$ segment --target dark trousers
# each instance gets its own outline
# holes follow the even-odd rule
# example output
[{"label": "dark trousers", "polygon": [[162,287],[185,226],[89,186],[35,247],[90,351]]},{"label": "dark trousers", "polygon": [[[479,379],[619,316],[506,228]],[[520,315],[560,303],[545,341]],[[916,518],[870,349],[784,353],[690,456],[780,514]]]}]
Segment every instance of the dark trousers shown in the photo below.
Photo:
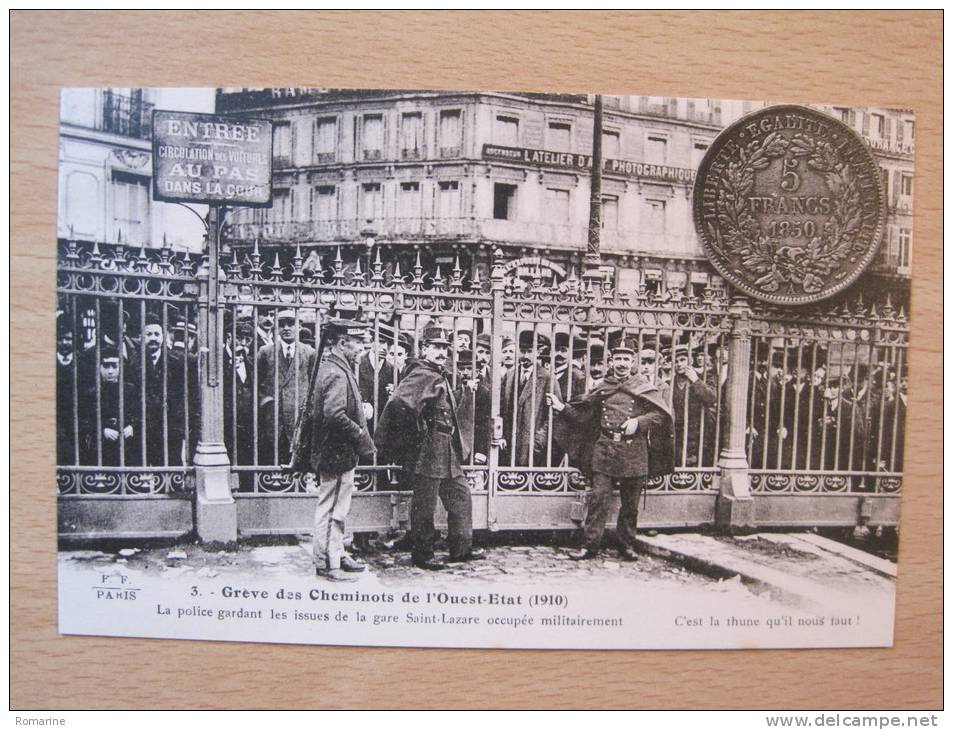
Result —
[{"label": "dark trousers", "polygon": [[472,510],[471,497],[467,480],[463,475],[446,479],[426,477],[414,474],[413,479],[413,493],[411,507],[412,556],[414,560],[423,561],[432,560],[434,555],[433,546],[435,534],[434,515],[438,494],[448,514],[448,545],[451,559],[462,557],[470,553],[472,545]]},{"label": "dark trousers", "polygon": [[618,483],[621,501],[616,529],[618,539],[621,546],[630,547],[635,544],[638,515],[638,502],[647,481],[645,477],[617,478],[600,473],[593,473],[590,480],[591,487],[584,527],[584,535],[585,547],[593,551],[600,550],[603,534],[612,504],[613,488]]}]

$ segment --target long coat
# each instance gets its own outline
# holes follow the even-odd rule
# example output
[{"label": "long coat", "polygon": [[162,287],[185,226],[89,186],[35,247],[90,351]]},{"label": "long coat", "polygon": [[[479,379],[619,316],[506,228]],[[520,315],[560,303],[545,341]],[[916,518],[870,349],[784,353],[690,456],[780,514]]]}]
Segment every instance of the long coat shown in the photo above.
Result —
[{"label": "long coat", "polygon": [[[514,397],[514,390],[519,373],[519,367],[512,368],[503,375],[501,411],[503,427],[503,437],[508,443],[507,453],[501,457],[501,465],[529,466],[531,449],[534,466],[545,466],[549,436],[549,410],[544,396],[551,391],[562,397],[558,383],[553,380],[551,372],[545,368],[536,366],[525,384],[519,386],[518,394]],[[515,453],[515,462],[511,461]],[[531,445],[531,430],[533,441]]]},{"label": "long coat", "polygon": [[461,431],[457,413],[457,405],[447,371],[442,367],[424,360],[414,360],[407,364],[401,381],[388,401],[381,415],[374,437],[382,461],[401,464],[406,472],[430,478],[449,479],[462,474],[461,465],[467,461],[472,444],[464,440],[466,435]]},{"label": "long coat", "polygon": [[[146,412],[145,419],[147,464],[151,466],[165,466],[165,449],[168,449],[168,465],[177,466],[183,464],[182,453],[184,440],[189,436],[189,446],[195,442],[200,428],[199,391],[196,360],[191,356],[187,362],[181,354],[165,350],[153,365],[152,356],[147,353],[145,360],[145,390]],[[167,438],[163,439],[163,428],[167,428]],[[186,431],[186,420],[188,420],[188,435]]]},{"label": "long coat", "polygon": [[[101,466],[120,466],[120,448],[123,452],[125,466],[137,466],[141,464],[141,406],[138,387],[134,381],[125,380],[121,391],[119,383],[100,382],[98,392],[95,384],[88,387],[80,396],[82,405],[79,416],[80,436],[80,463],[84,465],[98,465],[101,457]],[[105,438],[104,431],[108,428],[119,432],[119,439],[113,442]],[[123,432],[130,425],[133,430],[132,436],[126,437]],[[120,393],[122,393],[122,403],[120,408]],[[99,399],[97,414],[97,395]]]},{"label": "long coat", "polygon": [[[715,407],[718,399],[713,377],[707,381],[700,377],[692,384],[687,379],[677,374],[671,386],[671,399],[675,430],[674,432],[676,465],[692,467],[713,465],[715,430]],[[704,443],[702,443],[702,424],[704,424]]]},{"label": "long coat", "polygon": [[458,406],[458,417],[459,425],[463,433],[463,442],[473,442],[473,452],[485,455],[489,455],[491,428],[491,388],[481,377],[473,391],[465,383],[459,382],[455,395]]},{"label": "long coat", "polygon": [[572,400],[562,412],[554,416],[554,439],[569,455],[571,462],[585,473],[591,473],[593,469],[593,457],[597,441],[603,440],[602,428],[603,406],[609,398],[621,393],[633,399],[633,415],[644,418],[634,436],[630,445],[623,442],[615,444],[617,476],[634,477],[653,477],[674,472],[673,418],[668,403],[657,387],[636,374],[621,382],[606,378],[578,400]]},{"label": "long coat", "polygon": [[360,458],[373,456],[374,446],[367,428],[359,386],[352,369],[345,360],[335,353],[331,353],[320,363],[314,387],[311,414],[311,441],[310,468],[316,473],[336,476],[355,468]]},{"label": "long coat", "polygon": [[[284,357],[282,349],[274,344],[268,345],[259,350],[257,358],[257,377],[259,416],[259,457],[265,464],[274,460],[274,438],[277,430],[280,461],[287,458],[298,417],[305,407],[310,380],[309,376],[316,357],[315,350],[304,343],[296,342],[293,358]],[[277,415],[279,416],[275,425],[275,401],[277,397]]]},{"label": "long coat", "polygon": [[[233,352],[225,351],[223,359],[223,387],[225,430],[225,442],[234,463],[250,465],[253,461],[253,426],[254,422],[253,403],[253,384],[254,372],[251,355],[247,353],[237,356]],[[244,380],[238,375],[237,366],[240,361],[244,366]]]}]

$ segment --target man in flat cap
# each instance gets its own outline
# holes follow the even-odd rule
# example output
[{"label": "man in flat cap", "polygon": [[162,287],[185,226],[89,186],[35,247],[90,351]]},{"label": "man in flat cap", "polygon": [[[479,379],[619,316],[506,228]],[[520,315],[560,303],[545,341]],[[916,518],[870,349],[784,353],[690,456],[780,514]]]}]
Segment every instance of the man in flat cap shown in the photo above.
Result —
[{"label": "man in flat cap", "polygon": [[257,377],[259,420],[259,462],[263,464],[284,464],[290,462],[290,449],[296,422],[305,403],[310,382],[309,375],[316,356],[314,349],[298,341],[299,325],[295,311],[291,309],[279,310],[277,317],[277,338],[275,342],[260,349],[257,358]]},{"label": "man in flat cap", "polygon": [[345,521],[350,508],[355,469],[360,459],[371,459],[376,451],[368,429],[361,396],[354,368],[363,349],[363,339],[369,325],[360,320],[360,311],[339,311],[325,321],[322,331],[323,346],[328,353],[317,366],[310,411],[310,450],[307,468],[318,476],[318,484],[314,528],[314,559],[317,575],[331,581],[355,581],[354,573],[365,571],[365,566],[344,552]]},{"label": "man in flat cap", "polygon": [[472,549],[472,508],[470,490],[461,466],[468,461],[471,445],[463,442],[452,383],[445,367],[451,345],[447,331],[440,327],[427,327],[423,332],[421,358],[410,362],[381,415],[375,437],[383,461],[401,463],[413,486],[411,515],[412,564],[429,571],[443,569],[447,565],[434,560],[434,512],[438,495],[448,514],[449,563],[483,558],[483,551]]},{"label": "man in flat cap", "polygon": [[587,475],[590,486],[589,504],[584,524],[584,548],[570,557],[576,560],[590,559],[598,555],[610,509],[613,489],[618,485],[621,501],[616,530],[620,556],[627,560],[636,560],[635,546],[639,499],[648,478],[673,471],[673,450],[671,441],[672,417],[668,405],[655,386],[633,371],[636,352],[631,344],[624,340],[612,348],[611,372],[602,382],[578,400],[564,404],[557,394],[547,394],[547,401],[555,414],[554,426],[555,438],[569,454],[571,461]]}]

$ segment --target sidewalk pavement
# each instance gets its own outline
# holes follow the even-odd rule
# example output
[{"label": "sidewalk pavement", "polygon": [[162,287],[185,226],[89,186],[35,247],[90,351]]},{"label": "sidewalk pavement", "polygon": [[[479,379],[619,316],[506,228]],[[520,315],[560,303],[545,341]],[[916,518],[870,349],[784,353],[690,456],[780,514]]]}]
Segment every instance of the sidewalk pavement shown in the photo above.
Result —
[{"label": "sidewalk pavement", "polygon": [[[381,544],[354,554],[368,563],[367,577],[393,586],[480,581],[531,584],[568,582],[577,583],[614,577],[703,591],[733,591],[809,610],[829,603],[832,593],[894,595],[896,564],[812,533],[763,533],[733,537],[684,532],[640,535],[637,545],[643,556],[636,562],[623,562],[612,549],[604,550],[596,560],[570,561],[571,548],[539,538],[539,544],[525,544],[534,536],[493,534],[488,541],[486,559],[452,566],[445,571],[429,572],[412,566],[407,552],[384,550]],[[212,578],[246,575],[290,576],[315,580],[311,558],[310,536],[241,542],[232,550],[209,550],[199,544],[133,547],[116,543],[99,550],[61,550],[60,561],[75,565],[113,563],[123,565],[124,569]]]}]

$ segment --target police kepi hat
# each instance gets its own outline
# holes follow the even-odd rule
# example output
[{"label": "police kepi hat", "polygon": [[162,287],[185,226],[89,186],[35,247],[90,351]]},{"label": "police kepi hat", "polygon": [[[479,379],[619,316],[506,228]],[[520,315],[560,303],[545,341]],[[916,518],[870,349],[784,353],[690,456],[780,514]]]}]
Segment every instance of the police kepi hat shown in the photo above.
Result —
[{"label": "police kepi hat", "polygon": [[331,329],[349,336],[361,336],[371,326],[364,320],[362,307],[348,308],[333,305],[329,310],[328,315],[322,324],[322,328]]},{"label": "police kepi hat", "polygon": [[432,344],[450,346],[449,333],[445,328],[437,326],[429,326],[424,329],[422,339],[424,345]]},{"label": "police kepi hat", "polygon": [[628,354],[634,356],[636,355],[636,344],[632,338],[624,336],[612,346],[610,351],[612,355],[621,354]]}]

